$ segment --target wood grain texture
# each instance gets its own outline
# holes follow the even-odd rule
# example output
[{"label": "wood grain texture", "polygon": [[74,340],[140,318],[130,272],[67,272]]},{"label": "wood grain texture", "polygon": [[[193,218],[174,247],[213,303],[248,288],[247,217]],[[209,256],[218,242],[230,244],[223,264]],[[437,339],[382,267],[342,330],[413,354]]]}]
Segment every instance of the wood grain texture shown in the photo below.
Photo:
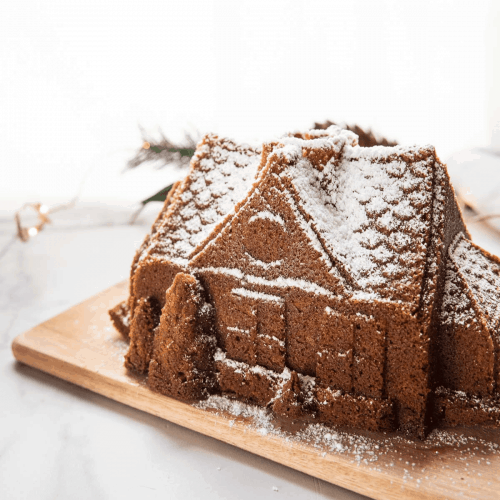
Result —
[{"label": "wood grain texture", "polygon": [[132,376],[123,366],[123,355],[128,346],[111,325],[107,311],[127,296],[128,284],[123,282],[62,313],[16,338],[12,346],[14,356],[21,362],[115,400],[311,475],[376,499],[473,498],[491,499],[500,498],[500,431],[484,429],[453,430],[437,433],[425,442],[413,441],[394,435],[341,434],[354,445],[336,452],[325,444],[288,439],[286,432],[263,434],[255,423],[245,418],[195,407],[152,392],[145,384],[145,378]]}]

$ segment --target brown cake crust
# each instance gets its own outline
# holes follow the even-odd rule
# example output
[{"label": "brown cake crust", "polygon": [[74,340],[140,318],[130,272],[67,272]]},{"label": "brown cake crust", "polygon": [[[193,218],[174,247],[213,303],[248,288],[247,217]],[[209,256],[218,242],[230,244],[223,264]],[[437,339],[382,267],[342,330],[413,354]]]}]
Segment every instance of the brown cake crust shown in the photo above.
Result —
[{"label": "brown cake crust", "polygon": [[283,385],[276,397],[272,405],[272,409],[275,414],[279,416],[294,420],[298,420],[305,416],[308,413],[304,407],[304,400],[303,391],[298,374],[293,370],[290,375],[290,379]]},{"label": "brown cake crust", "polygon": [[318,388],[316,395],[318,400],[319,418],[320,422],[335,426],[346,427],[351,427],[375,431],[393,430],[394,426],[393,404],[387,400],[372,399],[361,396],[357,397],[338,391],[334,391],[330,388]]},{"label": "brown cake crust", "polygon": [[138,299],[134,316],[131,323],[129,350],[125,357],[125,366],[129,369],[141,374],[147,373],[152,354],[155,331],[160,321],[161,309],[157,300],[153,296],[148,298]]},{"label": "brown cake crust", "polygon": [[478,309],[478,305],[459,270],[455,263],[450,259],[447,272],[447,286],[443,303],[441,330],[441,342],[442,382],[444,386],[452,390],[460,390],[475,396],[488,396],[492,394],[494,386],[494,370],[495,360],[494,345],[484,317]]},{"label": "brown cake crust", "polygon": [[167,395],[188,401],[201,400],[215,389],[214,364],[215,338],[212,334],[213,322],[213,308],[202,298],[203,291],[197,279],[189,274],[178,273],[167,292],[160,323],[155,339],[149,370],[148,384],[152,389]]},{"label": "brown cake crust", "polygon": [[279,376],[273,372],[263,369],[257,369],[241,362],[225,363],[218,359],[216,361],[217,378],[220,389],[223,393],[243,400],[250,403],[266,406],[271,402],[275,394],[277,386],[279,382]]},{"label": "brown cake crust", "polygon": [[181,183],[176,181],[168,193],[162,208],[159,213],[152,226],[150,233],[147,234],[138,250],[136,252],[131,267],[129,286],[129,302],[130,320],[132,319],[136,304],[135,302],[136,298],[143,297],[152,296],[152,294],[136,294],[133,290],[133,285],[136,271],[140,261],[144,253],[147,249],[151,241],[162,222],[167,215],[167,211],[176,195],[176,194]]},{"label": "brown cake crust", "polygon": [[114,327],[122,334],[124,338],[128,340],[130,331],[130,312],[128,304],[128,301],[123,301],[110,310],[109,311],[109,315]]},{"label": "brown cake crust", "polygon": [[500,402],[498,396],[486,398],[471,396],[462,391],[454,391],[440,387],[436,392],[436,408],[440,418],[441,425],[452,427],[482,425],[497,427],[500,425]]}]

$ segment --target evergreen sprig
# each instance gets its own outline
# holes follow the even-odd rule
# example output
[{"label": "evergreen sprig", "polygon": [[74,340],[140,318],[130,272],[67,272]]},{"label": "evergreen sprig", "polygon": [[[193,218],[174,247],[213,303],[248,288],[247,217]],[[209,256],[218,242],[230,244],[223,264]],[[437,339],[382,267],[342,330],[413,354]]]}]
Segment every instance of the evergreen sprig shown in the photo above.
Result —
[{"label": "evergreen sprig", "polygon": [[130,159],[127,164],[127,169],[132,169],[147,163],[155,163],[155,168],[160,169],[170,165],[175,165],[183,167],[188,165],[195,151],[196,146],[198,139],[186,131],[183,141],[176,143],[168,138],[160,131],[160,139],[158,140],[148,136],[143,128],[140,127],[143,141],[142,145],[133,158]]}]

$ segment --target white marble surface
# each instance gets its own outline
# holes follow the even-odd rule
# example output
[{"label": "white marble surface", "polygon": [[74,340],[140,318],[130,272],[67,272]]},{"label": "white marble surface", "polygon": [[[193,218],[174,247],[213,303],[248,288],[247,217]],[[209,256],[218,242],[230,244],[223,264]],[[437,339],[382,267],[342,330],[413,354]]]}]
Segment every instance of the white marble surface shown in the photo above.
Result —
[{"label": "white marble surface", "polygon": [[[0,259],[0,499],[124,499],[128,498],[195,499],[355,499],[363,497],[131,408],[15,362],[9,345],[17,335],[127,277],[133,254],[149,227],[159,206],[142,215],[136,226],[125,225],[132,211],[113,207],[85,205],[53,216],[54,223],[28,243],[14,242]],[[0,255],[14,232],[12,213],[0,212]]]},{"label": "white marble surface", "polygon": [[[0,296],[0,498],[5,499],[102,499],[147,498],[202,499],[355,499],[363,497],[123,405],[15,362],[9,345],[17,335],[127,277],[133,254],[150,225],[160,205],[153,206],[142,215],[135,226],[126,225],[132,210],[110,206],[84,205],[53,216],[54,223],[25,245],[16,240],[9,247],[14,229],[12,213],[0,212],[0,256]],[[471,225],[475,241],[500,256],[500,239]]]}]

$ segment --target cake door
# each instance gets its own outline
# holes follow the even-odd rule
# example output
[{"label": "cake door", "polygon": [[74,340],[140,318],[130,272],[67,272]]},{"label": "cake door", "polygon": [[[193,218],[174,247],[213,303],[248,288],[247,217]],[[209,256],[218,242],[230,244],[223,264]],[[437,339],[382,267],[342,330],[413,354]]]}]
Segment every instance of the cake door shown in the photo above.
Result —
[{"label": "cake door", "polygon": [[379,398],[384,396],[384,377],[386,342],[385,327],[373,317],[362,314],[357,314],[353,319],[353,390],[355,394],[370,397]]},{"label": "cake door", "polygon": [[313,297],[306,293],[301,293],[295,292],[287,297],[287,316],[286,335],[287,339],[286,354],[286,363],[289,368],[305,375],[316,376],[317,366],[317,356],[320,331],[321,316],[318,317],[318,311],[323,310],[324,305],[318,303],[317,298]]},{"label": "cake door", "polygon": [[385,330],[374,317],[359,313],[352,316],[343,315],[327,307],[325,311],[325,319],[321,331],[317,356],[317,374],[319,382],[323,386],[353,394],[369,397],[382,397],[384,392],[385,343],[386,339]]},{"label": "cake door", "polygon": [[281,297],[273,295],[261,294],[262,296],[257,302],[257,335],[255,345],[256,363],[267,368],[281,373],[285,367],[285,337],[286,333],[285,324],[285,302]]}]

